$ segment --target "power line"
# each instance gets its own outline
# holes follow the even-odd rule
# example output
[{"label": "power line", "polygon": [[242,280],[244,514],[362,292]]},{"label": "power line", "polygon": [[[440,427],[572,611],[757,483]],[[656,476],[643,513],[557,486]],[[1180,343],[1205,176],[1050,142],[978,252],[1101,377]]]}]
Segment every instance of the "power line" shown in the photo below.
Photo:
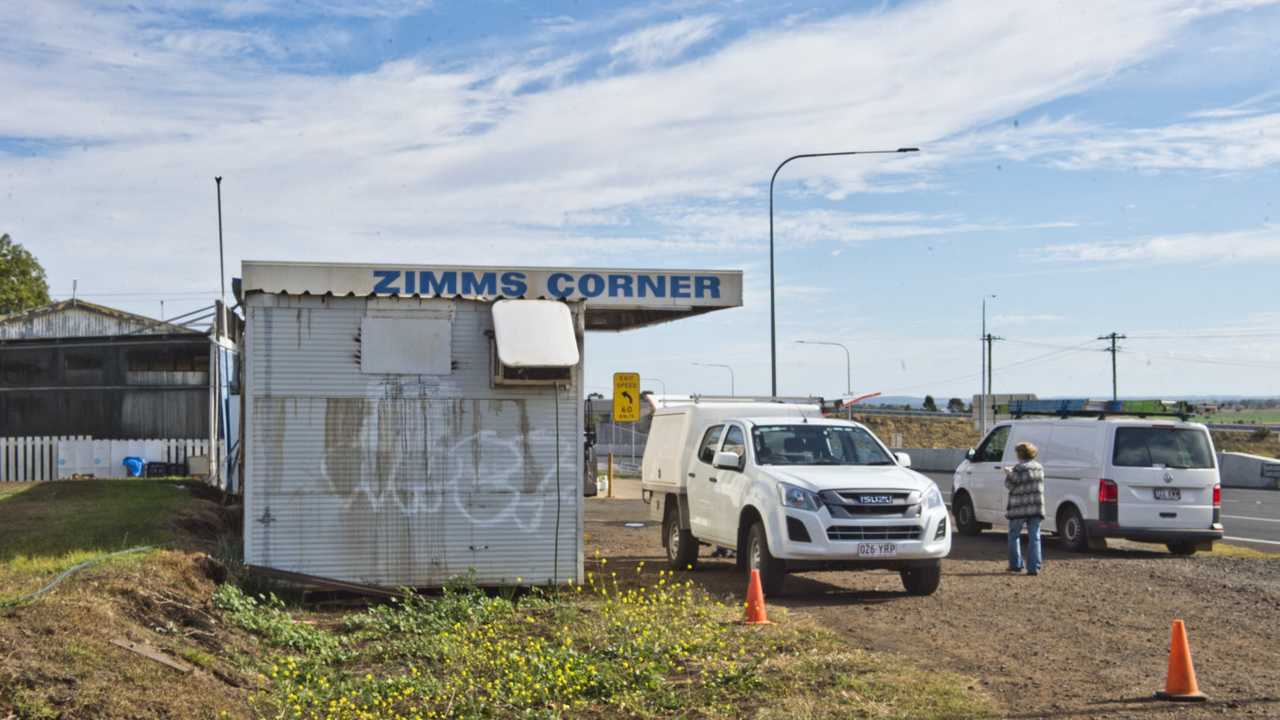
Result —
[{"label": "power line", "polygon": [[1280,364],[1255,363],[1250,362],[1223,360],[1198,356],[1177,355],[1168,353],[1160,355],[1155,355],[1147,353],[1125,350],[1120,350],[1121,353],[1140,355],[1151,360],[1169,360],[1177,362],[1186,362],[1211,365],[1268,369],[1280,369]]}]

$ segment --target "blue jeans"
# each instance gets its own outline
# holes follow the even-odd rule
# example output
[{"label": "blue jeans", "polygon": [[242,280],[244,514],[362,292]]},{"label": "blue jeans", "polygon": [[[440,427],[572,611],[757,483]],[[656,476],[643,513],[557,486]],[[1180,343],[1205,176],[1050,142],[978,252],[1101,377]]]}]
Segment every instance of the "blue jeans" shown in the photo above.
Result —
[{"label": "blue jeans", "polygon": [[1042,518],[1036,517],[1029,518],[1018,518],[1009,520],[1008,546],[1009,565],[1010,569],[1023,570],[1023,563],[1019,538],[1023,526],[1027,526],[1028,536],[1028,549],[1027,568],[1029,572],[1038,572],[1042,565],[1042,559],[1040,529]]}]

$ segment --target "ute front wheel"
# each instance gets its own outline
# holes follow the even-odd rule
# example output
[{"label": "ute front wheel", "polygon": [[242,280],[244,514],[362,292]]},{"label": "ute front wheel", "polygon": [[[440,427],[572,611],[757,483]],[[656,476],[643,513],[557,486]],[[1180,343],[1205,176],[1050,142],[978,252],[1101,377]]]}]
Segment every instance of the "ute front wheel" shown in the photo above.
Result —
[{"label": "ute front wheel", "polygon": [[933,594],[939,588],[942,568],[940,559],[930,564],[905,567],[899,571],[902,582],[907,593],[913,596],[925,596]]},{"label": "ute front wheel", "polygon": [[750,527],[747,538],[746,567],[748,574],[753,570],[759,570],[762,588],[766,596],[776,596],[781,594],[786,572],[784,561],[774,558],[769,551],[765,529],[763,522],[757,521]]}]

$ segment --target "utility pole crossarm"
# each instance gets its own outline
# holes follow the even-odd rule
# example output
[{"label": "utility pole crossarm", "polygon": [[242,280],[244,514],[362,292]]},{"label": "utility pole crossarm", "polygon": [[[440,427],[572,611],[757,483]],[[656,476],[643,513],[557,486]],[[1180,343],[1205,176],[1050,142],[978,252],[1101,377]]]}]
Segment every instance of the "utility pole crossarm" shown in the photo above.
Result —
[{"label": "utility pole crossarm", "polygon": [[1127,339],[1127,336],[1113,332],[1095,339],[1100,340],[1110,340],[1110,348],[1104,348],[1103,351],[1111,353],[1113,384],[1113,401],[1118,401],[1117,364],[1117,354],[1119,349],[1116,343],[1118,339]]}]

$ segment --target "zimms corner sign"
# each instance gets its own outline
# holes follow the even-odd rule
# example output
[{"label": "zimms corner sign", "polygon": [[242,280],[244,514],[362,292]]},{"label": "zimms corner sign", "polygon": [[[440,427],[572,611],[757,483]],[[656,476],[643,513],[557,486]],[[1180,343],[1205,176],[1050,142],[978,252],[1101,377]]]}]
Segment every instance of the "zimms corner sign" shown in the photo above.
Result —
[{"label": "zimms corner sign", "polygon": [[661,274],[638,272],[585,272],[557,271],[533,273],[518,270],[502,271],[413,270],[373,269],[373,294],[418,294],[430,296],[499,297],[529,297],[532,283],[534,296],[564,299],[623,298],[686,299],[721,299],[721,278],[714,275],[690,274]]},{"label": "zimms corner sign", "polygon": [[582,301],[594,308],[688,310],[695,312],[742,305],[743,272],[735,270],[677,270],[547,267],[418,265],[391,263],[365,264],[249,261],[243,262],[242,290],[248,292],[350,296],[385,296],[454,297],[483,300],[528,298]]}]

